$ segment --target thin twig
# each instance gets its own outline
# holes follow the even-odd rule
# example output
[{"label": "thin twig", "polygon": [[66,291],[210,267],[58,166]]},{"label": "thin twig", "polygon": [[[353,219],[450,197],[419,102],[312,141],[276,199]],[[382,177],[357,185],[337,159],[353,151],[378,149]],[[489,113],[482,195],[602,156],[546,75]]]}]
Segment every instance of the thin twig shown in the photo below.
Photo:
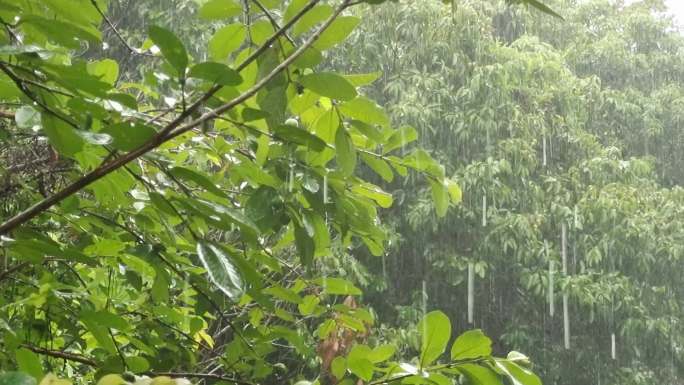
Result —
[{"label": "thin twig", "polygon": [[27,344],[22,344],[21,346],[38,354],[49,356],[75,362],[77,362],[94,367],[98,367],[96,361],[87,357],[71,353],[60,351],[47,349]]},{"label": "thin twig", "polygon": [[91,3],[95,8],[100,15],[116,36],[121,42],[127,50],[136,55],[155,57],[155,55],[149,53],[141,52],[140,50],[136,49],[129,45],[129,44],[110,20],[99,6],[95,0],[90,0]]},{"label": "thin twig", "polygon": [[[216,117],[240,104],[253,96],[308,49],[339,15],[347,6],[350,0],[344,0],[342,4],[311,37],[290,56],[277,66],[267,75],[240,96],[217,108],[204,114],[200,118],[181,126],[183,121],[198,109],[203,103],[214,95],[221,87],[216,85],[165,128],[143,145],[106,164],[102,165],[51,196],[47,197],[9,219],[0,225],[0,234],[5,234],[13,229],[39,215],[50,207],[123,166],[131,161],[136,159],[171,139],[188,131]],[[295,17],[271,37],[268,41],[274,41],[291,25],[296,21]],[[267,41],[239,67],[244,68],[246,62],[255,60],[259,51],[263,52],[268,48],[263,46],[269,42]],[[319,0],[312,0],[297,16],[304,16],[307,6],[313,7]]]}]

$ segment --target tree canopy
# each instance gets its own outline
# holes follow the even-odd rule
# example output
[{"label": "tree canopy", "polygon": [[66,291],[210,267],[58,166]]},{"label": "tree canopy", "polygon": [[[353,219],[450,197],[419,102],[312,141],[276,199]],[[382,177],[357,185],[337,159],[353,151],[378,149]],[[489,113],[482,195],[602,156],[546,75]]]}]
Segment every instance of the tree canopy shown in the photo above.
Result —
[{"label": "tree canopy", "polygon": [[[540,384],[525,355],[514,351],[505,358],[492,357],[491,340],[479,330],[466,331],[453,341],[450,320],[442,311],[425,311],[415,328],[418,344],[401,355],[374,330],[379,315],[361,304],[359,284],[327,270],[357,254],[383,256],[390,232],[378,210],[391,208],[396,198],[375,182],[375,175],[389,182],[397,176],[420,179],[431,192],[435,215],[442,217],[461,202],[461,187],[426,150],[415,144],[419,131],[390,116],[370,96],[380,73],[335,71],[330,64],[336,49],[357,32],[366,12],[400,7],[396,2],[238,0],[110,2],[103,0],[0,0],[0,116],[1,236],[0,305],[0,355],[0,384],[179,384],[188,382],[251,384],[266,383],[377,384],[395,382],[408,384],[491,383]],[[526,3],[553,15],[553,11],[535,0]]]}]

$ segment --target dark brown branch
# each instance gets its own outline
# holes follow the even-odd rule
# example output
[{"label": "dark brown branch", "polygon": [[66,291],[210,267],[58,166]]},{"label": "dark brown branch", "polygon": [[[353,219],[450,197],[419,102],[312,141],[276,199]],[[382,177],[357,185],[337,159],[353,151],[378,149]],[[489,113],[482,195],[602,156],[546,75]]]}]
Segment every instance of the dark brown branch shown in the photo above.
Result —
[{"label": "dark brown branch", "polygon": [[14,119],[15,118],[15,114],[11,112],[1,111],[0,112],[0,118],[10,119]]},{"label": "dark brown branch", "polygon": [[[135,159],[156,148],[163,143],[229,110],[253,96],[271,80],[288,66],[316,41],[323,31],[332,23],[348,4],[348,0],[345,0],[333,15],[299,48],[289,57],[251,88],[238,97],[224,105],[203,115],[199,118],[181,127],[182,122],[198,109],[203,103],[220,90],[221,86],[215,86],[149,141],[141,146],[106,164],[102,165],[53,195],[42,200],[20,213],[0,224],[0,235],[5,234],[24,223],[39,215],[52,206]],[[274,41],[319,1],[311,0],[299,13],[241,64],[237,69],[239,71],[254,60]]]},{"label": "dark brown branch", "polygon": [[22,344],[21,346],[35,353],[52,357],[63,359],[70,361],[77,362],[94,367],[97,367],[97,362],[94,360],[87,357],[71,353],[60,351],[55,350],[51,350],[27,344]]},{"label": "dark brown branch", "polygon": [[17,271],[18,271],[30,265],[30,263],[26,262],[24,262],[7,269],[1,272],[0,273],[0,281],[4,280],[4,279]]}]

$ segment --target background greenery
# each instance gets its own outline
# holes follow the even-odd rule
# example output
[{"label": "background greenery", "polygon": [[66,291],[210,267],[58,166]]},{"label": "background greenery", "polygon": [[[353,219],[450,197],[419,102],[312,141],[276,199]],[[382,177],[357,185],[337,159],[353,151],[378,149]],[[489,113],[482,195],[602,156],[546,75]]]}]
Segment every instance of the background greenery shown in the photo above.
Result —
[{"label": "background greenery", "polygon": [[[545,384],[676,384],[682,374],[682,252],[684,247],[683,134],[679,121],[683,41],[658,0],[626,4],[609,0],[547,2],[563,19],[496,1],[473,0],[447,3],[432,1],[359,4],[345,12],[335,31],[252,97],[216,120],[206,121],[60,203],[3,238],[0,272],[0,368],[27,372],[37,378],[50,371],[79,383],[122,372],[244,384],[306,381],[379,383],[396,374],[403,383],[537,384],[524,351]],[[307,2],[252,1],[213,13],[194,0],[97,2],[107,21],[88,0],[68,9],[66,1],[0,1],[0,14],[5,25],[2,66],[26,79],[24,91],[8,76],[0,77],[4,119],[0,131],[2,218],[9,218],[107,160],[134,149],[183,111],[215,82],[227,84],[193,115],[227,103],[269,72],[291,52],[293,44],[284,37],[243,71],[239,85],[228,67],[194,68],[194,64],[213,60],[234,68]],[[339,2],[320,4],[291,30],[289,39],[299,45]],[[179,36],[191,60],[189,79],[173,36],[149,28],[159,24]],[[450,342],[452,327],[455,334],[480,327],[495,343],[477,331],[458,339],[449,357],[432,366]],[[474,266],[474,324],[467,322],[468,264]],[[561,227],[567,228],[567,275],[561,272]],[[569,349],[564,348],[563,295],[568,301]],[[553,267],[554,317],[549,314],[550,263]],[[149,56],[154,42],[167,60]],[[102,385],[118,385],[122,378],[103,377]]]}]

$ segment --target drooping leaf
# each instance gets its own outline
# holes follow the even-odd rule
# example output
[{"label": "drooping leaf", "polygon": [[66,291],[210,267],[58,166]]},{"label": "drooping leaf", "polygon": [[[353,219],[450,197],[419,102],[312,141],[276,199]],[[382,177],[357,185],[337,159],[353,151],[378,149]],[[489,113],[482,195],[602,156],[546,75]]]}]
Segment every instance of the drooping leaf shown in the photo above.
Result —
[{"label": "drooping leaf", "polygon": [[353,16],[340,16],[334,20],[328,28],[321,35],[318,40],[314,43],[314,47],[320,50],[326,50],[342,42],[347,38],[360,22],[360,18]]},{"label": "drooping leaf", "polygon": [[197,253],[211,280],[221,291],[233,301],[237,301],[241,297],[245,290],[245,284],[241,276],[227,251],[211,243],[203,242],[198,242],[197,247]]},{"label": "drooping leaf", "polygon": [[279,138],[285,141],[294,143],[306,146],[315,151],[321,151],[326,148],[326,143],[320,138],[301,128],[288,125],[282,125],[275,127],[274,134]]},{"label": "drooping leaf", "polygon": [[44,376],[42,365],[40,358],[37,354],[30,350],[25,348],[21,348],[16,351],[15,355],[17,361],[18,369],[23,372],[27,373],[34,377],[36,380],[40,380]]},{"label": "drooping leaf", "polygon": [[129,123],[121,122],[105,127],[101,132],[108,135],[112,138],[112,146],[119,150],[126,151],[130,151],[135,149],[146,143],[149,140],[157,133],[153,127],[139,123]]},{"label": "drooping leaf", "polygon": [[344,128],[337,129],[335,140],[335,146],[338,164],[343,174],[348,176],[353,174],[356,167],[357,159],[356,150],[349,135]]},{"label": "drooping leaf", "polygon": [[0,385],[36,385],[37,383],[36,379],[30,375],[26,373],[18,372],[6,372],[4,373],[0,373]]}]

